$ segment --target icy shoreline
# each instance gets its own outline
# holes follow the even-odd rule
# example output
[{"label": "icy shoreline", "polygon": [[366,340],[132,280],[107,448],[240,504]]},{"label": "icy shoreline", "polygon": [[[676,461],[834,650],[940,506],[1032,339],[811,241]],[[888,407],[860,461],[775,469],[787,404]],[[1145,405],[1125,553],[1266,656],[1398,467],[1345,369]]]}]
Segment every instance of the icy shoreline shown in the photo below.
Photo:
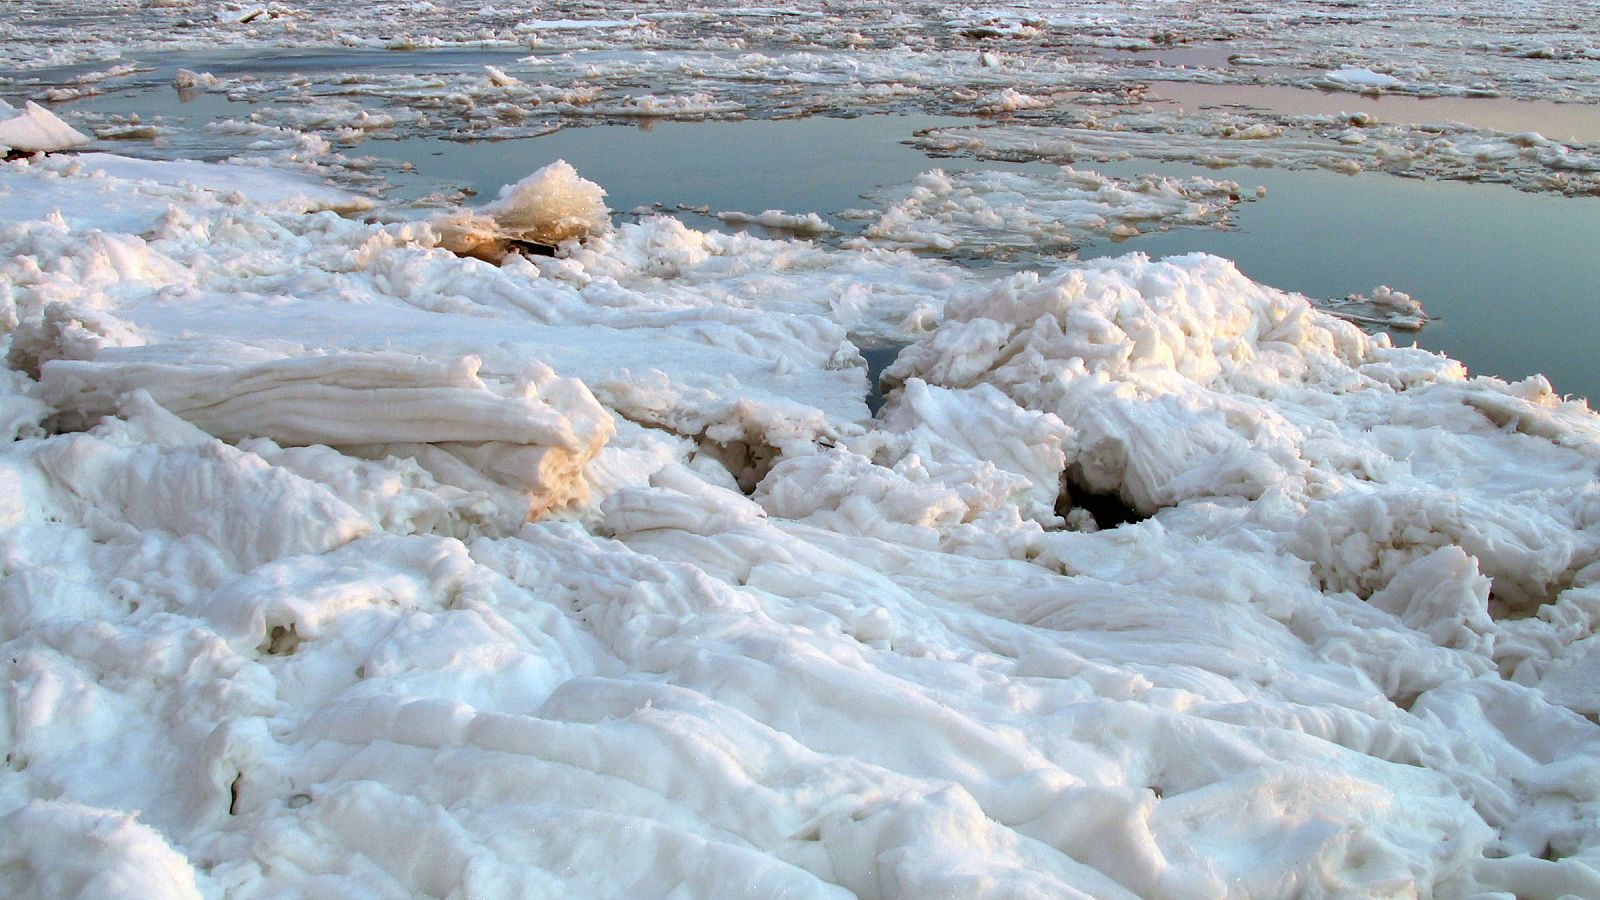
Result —
[{"label": "icy shoreline", "polygon": [[[0,866],[9,893],[154,896],[539,894],[1161,896],[1503,892],[1535,897],[1600,891],[1594,630],[1600,619],[1600,418],[1541,383],[1472,378],[1442,356],[1390,346],[1208,257],[1122,258],[992,282],[905,253],[696,232],[669,218],[622,225],[548,259],[510,257],[498,267],[443,251],[428,224],[372,225],[314,209],[342,205],[337,193],[261,169],[62,158],[0,169],[9,332],[0,631],[8,685]],[[850,332],[916,339],[888,374],[896,389],[874,420]],[[1100,532],[1071,496],[1114,494],[1149,519]],[[243,200],[238,178],[277,179],[273,203]]]}]

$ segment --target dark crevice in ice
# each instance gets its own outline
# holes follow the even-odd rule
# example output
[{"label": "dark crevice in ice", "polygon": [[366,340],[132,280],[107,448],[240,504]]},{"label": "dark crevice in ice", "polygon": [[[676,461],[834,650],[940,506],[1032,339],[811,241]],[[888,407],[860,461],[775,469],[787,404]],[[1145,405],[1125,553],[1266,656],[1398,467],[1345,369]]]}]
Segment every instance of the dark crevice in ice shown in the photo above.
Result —
[{"label": "dark crevice in ice", "polygon": [[1136,523],[1148,518],[1124,503],[1117,494],[1096,494],[1084,492],[1074,492],[1071,497],[1075,505],[1088,510],[1101,529],[1112,528],[1125,524]]},{"label": "dark crevice in ice", "polygon": [[861,348],[860,352],[867,365],[867,373],[868,389],[865,400],[870,413],[875,416],[885,403],[885,397],[881,380],[882,373],[896,360],[900,352],[910,345],[909,343],[891,343],[872,347]]},{"label": "dark crevice in ice", "polygon": [[1085,509],[1093,518],[1098,528],[1103,530],[1142,521],[1150,517],[1129,506],[1117,493],[1105,493],[1090,491],[1072,476],[1072,471],[1071,466],[1063,477],[1061,491],[1058,496],[1055,508],[1056,514],[1064,518],[1075,509]]},{"label": "dark crevice in ice", "polygon": [[725,443],[702,437],[698,441],[698,454],[713,458],[726,469],[746,496],[752,495],[756,487],[766,476],[777,462],[780,453],[778,449],[764,443],[739,440]]},{"label": "dark crevice in ice", "polygon": [[1486,606],[1491,617],[1496,620],[1516,620],[1536,617],[1544,607],[1558,603],[1561,595],[1573,585],[1577,570],[1583,565],[1574,564],[1547,582],[1518,578],[1510,573],[1502,572],[1492,577]]},{"label": "dark crevice in ice", "polygon": [[291,655],[296,651],[302,640],[298,634],[294,623],[287,626],[277,624],[271,628],[265,640],[257,647],[258,651],[265,654],[283,656]]},{"label": "dark crevice in ice", "polygon": [[555,245],[517,239],[507,239],[507,252],[526,256],[555,257],[558,249]]},{"label": "dark crevice in ice", "polygon": [[746,496],[752,495],[756,486],[772,469],[781,454],[778,448],[758,440],[736,440],[729,442],[718,441],[708,437],[703,432],[689,433],[673,428],[662,422],[613,408],[609,410],[619,417],[638,426],[688,440],[695,444],[695,457],[713,460],[724,468]]}]

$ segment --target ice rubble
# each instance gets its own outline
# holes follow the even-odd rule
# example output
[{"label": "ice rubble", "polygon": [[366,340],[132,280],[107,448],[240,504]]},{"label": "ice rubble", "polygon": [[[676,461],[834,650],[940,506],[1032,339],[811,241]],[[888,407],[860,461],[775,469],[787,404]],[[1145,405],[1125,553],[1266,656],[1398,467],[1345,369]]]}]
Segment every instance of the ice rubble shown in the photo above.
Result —
[{"label": "ice rubble", "polygon": [[[1,168],[0,280],[11,364],[0,400],[9,441],[0,451],[0,666],[6,674],[0,802],[0,890],[152,897],[363,892],[376,895],[1208,896],[1600,894],[1600,732],[1588,683],[1600,614],[1600,419],[1537,379],[1508,385],[1361,332],[1204,255],[1154,262],[1137,255],[993,280],[904,253],[696,232],[669,218],[599,229],[555,258],[459,259],[429,223],[367,224],[319,211],[286,176],[277,205],[254,205],[227,189],[239,167],[148,167],[19,162]],[[850,333],[915,340],[888,374],[897,388],[872,422]],[[513,186],[499,208],[525,218],[558,194],[589,224],[599,196],[565,169],[534,204]],[[1149,519],[1098,532],[1077,501],[1112,492]]]},{"label": "ice rubble", "polygon": [[1405,292],[1395,290],[1387,285],[1379,285],[1369,294],[1351,294],[1341,300],[1323,301],[1323,308],[1343,318],[1357,323],[1379,324],[1386,328],[1403,331],[1417,331],[1430,320],[1421,303]]},{"label": "ice rubble", "polygon": [[1515,134],[1485,132],[1458,125],[1377,124],[1361,114],[1286,116],[1229,114],[1198,117],[1137,107],[1084,117],[1078,124],[994,124],[940,128],[916,136],[916,144],[929,152],[1014,161],[1044,160],[1059,163],[1136,157],[1187,162],[1213,167],[1258,166],[1325,169],[1346,174],[1374,171],[1509,184],[1523,190],[1557,192],[1575,196],[1600,194],[1600,157],[1591,145],[1568,145],[1531,132]]},{"label": "ice rubble", "polygon": [[734,225],[756,225],[772,230],[793,232],[798,234],[817,235],[835,233],[839,230],[816,213],[795,214],[787,213],[781,210],[769,209],[754,215],[740,211],[723,211],[716,214],[717,218]]},{"label": "ice rubble", "polygon": [[1045,176],[1003,171],[961,172],[928,171],[907,186],[873,191],[866,198],[886,207],[852,242],[859,247],[875,244],[916,249],[951,251],[959,247],[964,254],[985,255],[1026,248],[1066,250],[1089,236],[1129,237],[1151,229],[1182,225],[1221,224],[1239,197],[1238,184],[1202,178],[1182,179],[1149,175],[1125,181],[1067,167]]},{"label": "ice rubble", "polygon": [[[554,20],[528,4],[483,5],[463,15],[449,5],[375,0],[363,16],[324,1],[296,10],[276,4],[231,6],[230,15],[251,15],[244,23],[194,15],[189,3],[146,4],[134,17],[112,2],[86,0],[73,28],[41,33],[30,22],[50,20],[57,0],[15,0],[16,15],[0,23],[0,59],[17,72],[16,89],[39,99],[65,101],[103,91],[150,86],[141,63],[121,61],[194,46],[226,48],[241,57],[225,77],[180,70],[159,80],[255,103],[248,115],[215,124],[221,133],[290,128],[342,146],[375,137],[444,136],[455,141],[525,137],[600,119],[782,117],[827,112],[904,111],[1022,116],[1030,121],[1072,127],[1070,108],[1135,106],[1153,81],[1253,85],[1455,98],[1492,97],[1565,101],[1578,110],[1600,98],[1592,39],[1600,24],[1594,10],[1541,7],[1507,15],[1500,0],[1457,0],[1402,14],[1389,3],[1340,8],[1337,14],[1310,0],[1175,15],[1170,3],[1126,2],[1086,10],[1054,0],[1034,0],[1001,8],[903,8],[865,1],[834,4],[825,18],[812,10],[725,4],[712,8],[644,9],[632,0],[592,3]],[[1169,142],[1176,158],[1371,169],[1510,181],[1530,191],[1595,192],[1596,147],[1476,129],[1356,128],[1341,123],[1256,122],[1227,135],[1275,138],[1251,147],[1202,140],[1234,116],[1211,110],[1156,137],[1096,150],[1094,136],[1081,137],[1082,155],[1159,152]],[[260,58],[282,47],[341,48],[338,54],[288,70]],[[471,65],[455,66],[450,55],[415,54],[406,72],[389,67],[390,50],[441,48],[468,53]],[[109,124],[105,136],[130,132]]]},{"label": "ice rubble", "polygon": [[[706,67],[730,81],[753,69],[743,57],[785,58],[798,86],[862,65],[857,81],[947,89],[979,87],[987,94],[1059,78],[1064,67],[1075,84],[1147,78],[1151,69],[1196,78],[1196,65],[1163,60],[1163,54],[1195,47],[1226,49],[1198,73],[1293,83],[1309,72],[1383,73],[1403,81],[1405,90],[1457,95],[1554,96],[1590,103],[1600,94],[1600,79],[1592,65],[1600,22],[1591,6],[1508,6],[1501,0],[1450,0],[1423,8],[1378,4],[1329,8],[1310,0],[1204,10],[1204,16],[1163,1],[1129,0],[1089,7],[1052,0],[1029,0],[1000,7],[907,6],[854,0],[820,9],[737,2],[708,7],[643,5],[633,0],[597,0],[584,4],[486,3],[471,9],[412,0],[374,0],[359,10],[321,0],[305,5],[232,3],[226,16],[198,15],[190,2],[158,2],[141,5],[139,16],[119,15],[121,3],[87,0],[74,5],[73,28],[48,27],[58,0],[16,0],[16,14],[0,23],[0,69],[19,71],[199,46],[248,51],[268,46],[366,49],[471,48],[539,55],[553,67],[583,75],[582,50],[645,50],[619,62],[660,76],[639,79],[677,93],[690,71]],[[1008,78],[971,79],[974,61],[1001,61]],[[1107,65],[1105,50],[1127,50],[1127,65]]]}]

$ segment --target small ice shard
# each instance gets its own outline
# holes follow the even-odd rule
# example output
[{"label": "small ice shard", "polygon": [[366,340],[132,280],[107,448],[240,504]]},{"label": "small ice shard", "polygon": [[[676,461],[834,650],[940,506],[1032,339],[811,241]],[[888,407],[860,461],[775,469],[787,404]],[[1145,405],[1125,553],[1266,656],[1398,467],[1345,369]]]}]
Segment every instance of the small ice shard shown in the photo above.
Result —
[{"label": "small ice shard", "polygon": [[605,191],[597,184],[580,177],[569,163],[558,159],[516,183],[502,187],[496,200],[474,211],[458,211],[436,222],[443,246],[455,253],[495,260],[504,256],[515,243],[549,247],[610,230],[610,211],[604,203]]},{"label": "small ice shard", "polygon": [[485,72],[492,85],[499,87],[514,87],[523,84],[520,80],[493,65],[484,65]]},{"label": "small ice shard", "polygon": [[249,6],[225,8],[216,12],[215,17],[218,22],[224,24],[247,24],[265,15],[270,15],[270,12],[266,6],[258,5],[247,5]]},{"label": "small ice shard", "polygon": [[983,96],[977,101],[976,110],[982,113],[995,114],[1015,111],[1047,108],[1051,104],[1048,99],[1021,92],[1011,87],[1007,87],[1000,91]]},{"label": "small ice shard", "polygon": [[769,209],[755,215],[739,211],[724,211],[716,213],[716,217],[731,224],[758,225],[769,229],[790,231],[802,234],[824,234],[837,233],[838,229],[833,226],[814,212],[802,214],[793,214],[774,209]]},{"label": "small ice shard", "polygon": [[220,86],[220,81],[215,75],[208,72],[197,72],[184,68],[180,68],[174,77],[172,85],[181,91]]},{"label": "small ice shard", "polygon": [[1316,78],[1313,82],[1316,86],[1333,89],[1375,93],[1383,90],[1396,88],[1402,84],[1400,79],[1365,68],[1345,66]]},{"label": "small ice shard", "polygon": [[36,152],[53,152],[88,143],[90,138],[73,128],[50,111],[30,100],[21,112],[0,100],[0,151],[29,153]]},{"label": "small ice shard", "polygon": [[1424,311],[1421,303],[1405,292],[1395,290],[1386,285],[1379,285],[1369,295],[1351,294],[1342,299],[1321,304],[1325,311],[1357,324],[1377,325],[1388,328],[1407,331],[1418,331],[1429,321],[1429,317]]}]

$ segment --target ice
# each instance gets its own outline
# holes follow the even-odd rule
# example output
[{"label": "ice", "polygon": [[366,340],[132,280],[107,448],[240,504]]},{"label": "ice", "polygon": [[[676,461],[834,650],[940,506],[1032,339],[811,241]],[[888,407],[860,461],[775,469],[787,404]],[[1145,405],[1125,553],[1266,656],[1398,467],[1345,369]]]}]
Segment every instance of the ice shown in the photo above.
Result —
[{"label": "ice", "polygon": [[1013,88],[1007,87],[999,92],[980,98],[977,108],[980,112],[993,113],[1002,113],[1023,110],[1047,108],[1051,102],[1047,99],[1023,93]]},{"label": "ice", "polygon": [[0,153],[10,152],[27,153],[60,151],[86,143],[91,139],[73,128],[47,109],[29,101],[21,112],[0,100]]},{"label": "ice", "polygon": [[[1144,106],[1130,67],[1071,58],[1097,46],[1154,54],[1229,31],[1234,48],[1291,70],[1386,72],[1402,89],[1472,80],[1518,95],[1593,97],[1582,10],[1427,9],[1291,3],[1179,18],[1166,3],[993,8],[651,9],[603,2],[561,28],[567,7],[396,3],[343,7],[154,5],[38,40],[39,3],[0,24],[0,58],[34,67],[130,48],[442,45],[532,56],[335,83],[339,72],[224,81],[261,101],[288,89],[302,99],[226,129],[265,145],[230,164],[62,154],[0,164],[0,313],[8,369],[0,385],[0,894],[152,897],[385,896],[1595,896],[1600,887],[1600,735],[1593,689],[1600,621],[1600,418],[1538,377],[1508,383],[1330,316],[1210,255],[1057,260],[1045,268],[957,264],[902,249],[943,245],[970,264],[1055,237],[1224,222],[1238,188],[1213,179],[1115,179],[1078,170],[945,171],[882,190],[859,244],[815,228],[826,209],[742,214],[786,238],[699,230],[666,215],[614,222],[580,158],[535,171],[478,208],[420,209],[326,185],[337,132],[477,126],[499,102],[692,116],[749,110],[882,108],[920,97],[967,113],[991,99],[1025,118],[924,135],[925,145],[1023,159],[1086,150],[1368,169],[1427,151],[1426,173],[1482,173],[1491,164],[1527,186],[1562,171],[1582,194],[1591,150],[1539,137],[1214,113],[1193,120]],[[861,346],[902,346],[879,414],[868,414]],[[1380,285],[1355,314],[1422,316],[1409,294]],[[489,260],[456,253],[462,235],[505,242]],[[1105,105],[1065,111],[1064,93],[1089,86]]]},{"label": "ice", "polygon": [[495,245],[508,240],[551,246],[610,230],[610,212],[604,202],[605,192],[600,186],[579,177],[570,164],[558,159],[515,183],[502,186],[497,199],[473,211],[450,215],[438,223],[445,245],[455,252],[466,254],[493,254]]},{"label": "ice", "polygon": [[610,29],[627,27],[636,23],[627,20],[579,19],[538,20],[539,19],[520,21],[518,29],[536,32],[593,29]]},{"label": "ice", "polygon": [[[1493,32],[1498,17],[1447,10],[1403,21],[1380,9],[1339,19],[1314,8],[1301,17],[1289,6],[1228,10],[1227,22],[1176,24],[1155,5],[1132,4],[1104,14],[1070,13],[1049,2],[1016,9],[876,14],[866,7],[836,10],[837,30],[814,16],[731,7],[723,17],[701,9],[642,12],[627,5],[595,8],[595,19],[552,19],[513,9],[486,8],[469,17],[395,1],[382,7],[416,27],[401,34],[381,33],[366,19],[291,16],[275,6],[243,26],[178,19],[167,30],[241,50],[240,75],[216,79],[179,70],[174,82],[256,102],[256,109],[213,125],[219,135],[273,127],[295,129],[338,145],[372,134],[476,140],[525,137],[600,120],[725,119],[908,110],[1012,117],[1040,123],[1076,125],[1083,108],[1131,114],[1173,84],[1272,89],[1316,98],[1326,91],[1469,100],[1497,96],[1509,110],[1546,104],[1537,114],[1583,122],[1539,153],[1507,140],[1508,132],[1455,126],[1439,134],[1456,116],[1416,123],[1427,128],[1352,129],[1276,118],[1246,123],[1233,107],[1195,109],[1168,131],[1261,140],[1261,146],[1204,148],[1185,155],[1182,139],[1169,157],[1285,165],[1320,164],[1343,171],[1378,170],[1512,181],[1525,189],[1592,194],[1593,116],[1588,111],[1600,87],[1572,33],[1585,23],[1532,15],[1514,39]],[[97,24],[54,52],[68,58],[100,52],[167,49],[181,40],[158,29],[108,35]],[[311,61],[301,72],[251,60],[248,53],[283,46],[347,48],[348,58]],[[448,49],[476,60],[465,68],[421,60],[414,71],[394,71],[377,49]],[[35,99],[63,101],[104,89],[99,83],[65,76],[34,91]],[[0,50],[34,66],[41,51],[0,28]],[[1161,143],[1134,140],[1114,150],[1084,150],[1085,157],[1125,152],[1161,156]],[[176,7],[148,9],[152,21],[176,15]],[[1351,43],[1339,29],[1369,29]]]},{"label": "ice", "polygon": [[[185,209],[101,243],[68,240],[70,222],[14,223],[6,235],[46,265],[11,269],[18,331],[41,381],[12,374],[23,411],[5,476],[30,499],[4,516],[12,561],[3,632],[18,658],[28,770],[9,776],[9,810],[23,810],[30,779],[51,777],[95,817],[137,807],[151,855],[212,853],[223,866],[177,870],[208,891],[369,884],[438,892],[488,875],[601,894],[672,882],[886,896],[991,883],[1060,895],[1173,895],[1305,876],[1331,892],[1552,884],[1582,891],[1594,830],[1574,823],[1596,788],[1539,789],[1563,762],[1593,754],[1593,725],[1549,701],[1589,705],[1573,678],[1597,619],[1578,612],[1597,556],[1594,416],[1532,388],[1463,380],[1459,366],[1369,337],[1206,256],[1156,263],[1134,256],[981,286],[916,258],[696,232],[664,219],[603,231],[550,262],[489,266],[433,250],[427,230],[215,202],[191,187]],[[831,361],[829,272],[857,278],[870,269],[958,289],[940,324],[889,370],[898,387],[872,431],[846,405],[791,380]],[[131,665],[185,633],[245,685],[196,724],[177,699],[212,682],[181,677],[51,694],[45,684],[87,684],[89,666]],[[575,452],[552,499],[506,508],[512,488],[545,497],[495,444]],[[1116,492],[1154,520],[1095,533],[1060,494]],[[615,864],[574,873],[565,862],[600,852],[617,826],[649,833]],[[1540,759],[1466,753],[1457,731],[1488,743],[1552,735]],[[763,320],[802,328],[758,347],[733,338],[761,302]],[[1506,667],[1530,673],[1541,687],[1462,700]],[[6,180],[27,192],[62,189],[15,163]],[[1574,612],[1546,621],[1496,618],[1540,603]],[[114,167],[54,173],[88,192]],[[81,696],[105,727],[87,734],[65,697]],[[438,848],[425,869],[393,849],[417,840]],[[91,787],[73,761],[117,757]],[[166,728],[177,736],[160,763],[142,741]],[[663,368],[649,376],[616,368],[634,352]],[[1395,522],[1389,547],[1350,542]],[[1264,839],[1282,848],[1269,858],[1235,851]],[[771,264],[788,256],[808,263],[787,277]],[[171,188],[125,181],[135,198]],[[1548,842],[1568,859],[1534,859]]]},{"label": "ice", "polygon": [[1239,196],[1238,184],[1201,178],[1181,179],[1153,176],[1124,181],[1063,166],[1053,177],[997,171],[965,173],[925,172],[907,187],[876,191],[867,197],[886,206],[884,212],[866,226],[856,243],[948,251],[960,247],[963,254],[986,255],[1024,248],[1069,249],[1090,236],[1126,237],[1161,227],[1222,223]]},{"label": "ice", "polygon": [[1343,67],[1324,74],[1313,82],[1317,87],[1365,92],[1376,92],[1401,86],[1403,81],[1391,75],[1378,73],[1368,68],[1352,67]]},{"label": "ice", "polygon": [[202,73],[180,68],[173,79],[173,86],[180,90],[219,87],[222,81],[211,73]]},{"label": "ice", "polygon": [[1323,308],[1351,321],[1359,323],[1377,323],[1389,328],[1405,331],[1415,331],[1424,326],[1429,318],[1422,308],[1422,304],[1405,292],[1397,291],[1386,285],[1380,285],[1368,295],[1352,294],[1341,300],[1324,303]]},{"label": "ice", "polygon": [[837,232],[837,229],[815,213],[793,214],[770,209],[754,215],[738,211],[725,211],[717,213],[718,218],[732,224],[756,224],[764,228],[794,232],[800,234],[825,234]]},{"label": "ice", "polygon": [[1000,125],[941,128],[917,136],[916,144],[931,152],[1013,161],[1036,160],[1066,163],[1084,160],[1123,160],[1132,156],[1188,162],[1211,167],[1268,166],[1323,169],[1351,175],[1370,170],[1401,174],[1478,180],[1509,184],[1526,191],[1552,191],[1582,197],[1600,190],[1589,145],[1572,146],[1533,134],[1484,133],[1458,125],[1375,124],[1358,115],[1260,117],[1234,114],[1198,118],[1148,109],[1088,117],[1081,125]]}]

